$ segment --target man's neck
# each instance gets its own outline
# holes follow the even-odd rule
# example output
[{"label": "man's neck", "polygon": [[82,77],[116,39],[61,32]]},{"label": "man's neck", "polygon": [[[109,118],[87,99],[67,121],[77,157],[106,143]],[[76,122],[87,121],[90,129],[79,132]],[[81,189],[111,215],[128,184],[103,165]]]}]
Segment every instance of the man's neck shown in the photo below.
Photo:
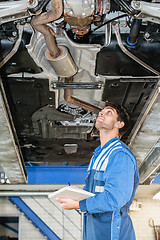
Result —
[{"label": "man's neck", "polygon": [[112,132],[100,131],[100,139],[101,147],[102,147],[109,141],[114,138],[118,136],[118,132],[113,131],[115,132],[110,131]]}]

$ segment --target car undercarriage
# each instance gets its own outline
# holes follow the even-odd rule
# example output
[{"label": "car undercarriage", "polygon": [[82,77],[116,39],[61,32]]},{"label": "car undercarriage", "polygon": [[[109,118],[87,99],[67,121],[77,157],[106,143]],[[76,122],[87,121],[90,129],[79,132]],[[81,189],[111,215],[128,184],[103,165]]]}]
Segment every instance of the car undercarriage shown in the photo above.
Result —
[{"label": "car undercarriage", "polygon": [[140,174],[141,184],[149,184],[159,172],[160,158],[159,142],[160,126],[160,98],[159,94],[160,88],[159,78],[160,74],[160,1],[100,0],[20,0],[18,1],[0,1],[0,40],[1,104],[0,164],[2,173],[4,171],[10,183],[24,183],[26,178],[25,165],[41,165],[61,166],[65,164],[69,166],[76,166],[87,165],[95,148],[99,145],[99,134],[94,125],[98,113],[108,101],[120,103],[125,107],[130,115],[131,121],[129,131],[121,138],[131,149],[137,158]]}]

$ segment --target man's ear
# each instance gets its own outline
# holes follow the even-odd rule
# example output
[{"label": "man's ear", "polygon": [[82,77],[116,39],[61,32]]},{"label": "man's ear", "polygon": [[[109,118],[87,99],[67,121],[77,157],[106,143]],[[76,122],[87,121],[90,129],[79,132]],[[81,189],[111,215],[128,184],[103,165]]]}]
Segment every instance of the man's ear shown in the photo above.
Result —
[{"label": "man's ear", "polygon": [[123,128],[125,124],[124,123],[123,121],[119,121],[116,125],[117,128],[119,129]]}]

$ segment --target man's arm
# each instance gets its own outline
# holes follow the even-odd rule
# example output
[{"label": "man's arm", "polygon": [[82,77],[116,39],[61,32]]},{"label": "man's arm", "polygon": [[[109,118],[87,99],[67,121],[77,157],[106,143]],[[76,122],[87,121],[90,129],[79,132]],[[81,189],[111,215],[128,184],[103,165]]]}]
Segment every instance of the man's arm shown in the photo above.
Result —
[{"label": "man's arm", "polygon": [[60,206],[62,208],[66,210],[79,209],[79,201],[71,200],[73,199],[63,198],[55,198],[56,201],[58,201],[58,203]]},{"label": "man's arm", "polygon": [[114,211],[122,207],[130,200],[132,193],[134,185],[134,164],[129,155],[123,152],[118,152],[114,157],[114,159],[111,159],[111,163],[107,171],[106,177],[105,181],[104,192],[97,194],[94,196],[84,200],[80,201],[80,202],[69,199],[56,198],[55,200],[57,200],[60,206],[64,209],[69,209],[67,210],[75,209],[79,209],[79,207],[82,212],[88,211],[86,212],[93,213],[101,213],[109,211]]},{"label": "man's arm", "polygon": [[129,201],[130,201],[133,191],[134,186],[134,182],[135,166],[133,161],[129,155],[122,151],[121,151],[117,153],[110,159],[110,161],[106,169],[106,172],[104,172],[104,179],[105,183],[104,188],[104,192],[97,194],[94,196],[79,202],[80,209],[82,212],[86,211],[89,213],[102,213],[110,211],[116,211],[116,210],[121,208]]}]

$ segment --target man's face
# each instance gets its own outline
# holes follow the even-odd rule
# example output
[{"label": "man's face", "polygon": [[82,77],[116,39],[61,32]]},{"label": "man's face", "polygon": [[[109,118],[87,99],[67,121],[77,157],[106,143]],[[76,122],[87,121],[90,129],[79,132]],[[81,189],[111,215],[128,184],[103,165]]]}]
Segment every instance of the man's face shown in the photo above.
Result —
[{"label": "man's face", "polygon": [[104,129],[108,130],[112,130],[115,126],[115,125],[119,123],[118,119],[117,121],[118,115],[115,109],[109,106],[108,106],[106,107],[102,110],[99,113],[98,117],[96,121],[96,125],[95,125],[98,130]]}]

